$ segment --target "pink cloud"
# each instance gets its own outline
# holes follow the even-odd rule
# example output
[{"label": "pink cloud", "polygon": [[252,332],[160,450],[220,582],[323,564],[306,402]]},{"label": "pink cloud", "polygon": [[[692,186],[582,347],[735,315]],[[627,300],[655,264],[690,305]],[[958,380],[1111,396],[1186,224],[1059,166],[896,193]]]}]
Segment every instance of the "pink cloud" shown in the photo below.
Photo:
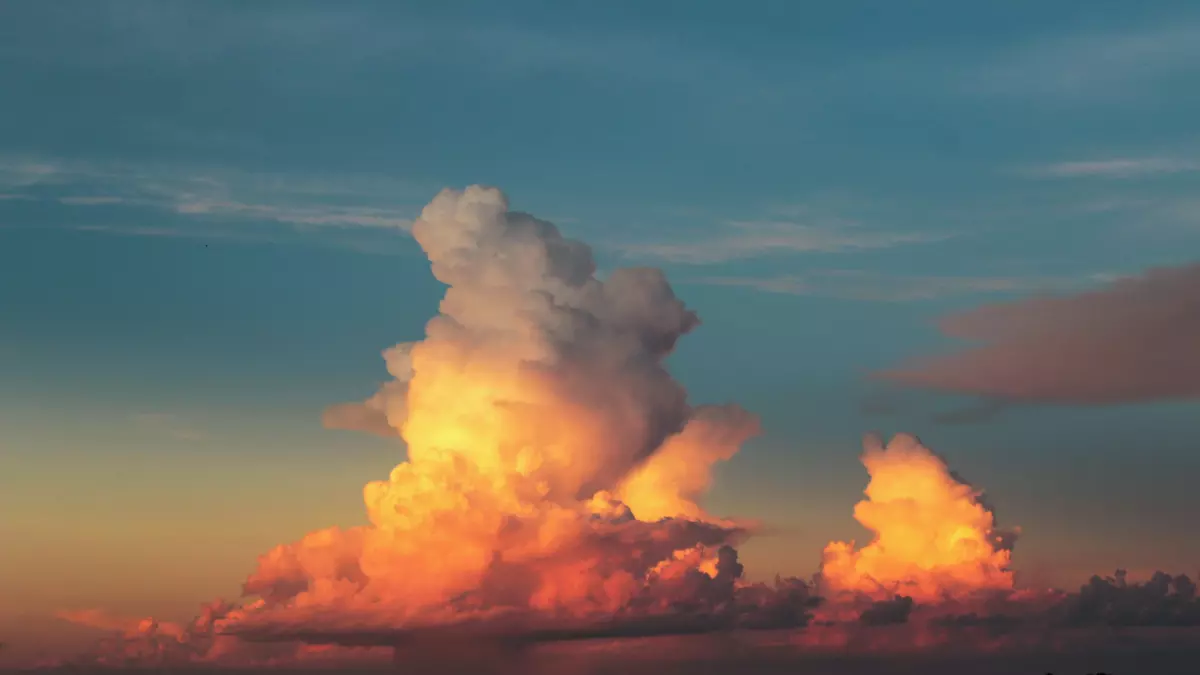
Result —
[{"label": "pink cloud", "polygon": [[1198,263],[1179,267],[1152,269],[1139,276],[1120,279],[1101,289],[1073,295],[1036,297],[1020,301],[987,305],[943,318],[939,326],[945,335],[981,343],[962,351],[916,359],[876,374],[882,378],[914,386],[1007,399],[1096,404],[1200,397],[1200,267]]}]

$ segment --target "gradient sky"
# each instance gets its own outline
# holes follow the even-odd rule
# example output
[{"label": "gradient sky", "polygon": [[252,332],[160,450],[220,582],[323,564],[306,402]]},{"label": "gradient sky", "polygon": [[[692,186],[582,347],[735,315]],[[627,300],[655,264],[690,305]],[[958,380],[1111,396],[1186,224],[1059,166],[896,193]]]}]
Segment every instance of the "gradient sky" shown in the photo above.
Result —
[{"label": "gradient sky", "polygon": [[771,528],[742,551],[751,577],[815,571],[825,541],[864,535],[850,515],[867,478],[856,457],[864,430],[915,432],[990,497],[1002,524],[1024,528],[1014,557],[1027,582],[1071,585],[1117,568],[1195,573],[1200,560],[1194,402],[1099,407],[1021,406],[986,415],[972,399],[882,388],[865,374],[947,346],[933,321],[949,311],[1043,291],[1074,291],[1155,266],[1186,263],[1200,250],[1200,12],[1187,2],[744,2],[470,3],[184,2],[11,2],[0,5],[0,532],[0,627],[68,606],[186,618],[200,600],[235,594],[258,553],[318,527],[362,521],[361,486],[402,460],[402,447],[382,439],[321,428],[323,407],[368,396],[387,376],[379,350],[419,336],[442,291],[404,227],[442,186],[497,185],[522,209],[593,245],[601,266],[661,266],[705,325],[684,339],[670,363],[697,403],[735,401],[762,415],[766,433],[719,470],[710,510],[762,519]]}]

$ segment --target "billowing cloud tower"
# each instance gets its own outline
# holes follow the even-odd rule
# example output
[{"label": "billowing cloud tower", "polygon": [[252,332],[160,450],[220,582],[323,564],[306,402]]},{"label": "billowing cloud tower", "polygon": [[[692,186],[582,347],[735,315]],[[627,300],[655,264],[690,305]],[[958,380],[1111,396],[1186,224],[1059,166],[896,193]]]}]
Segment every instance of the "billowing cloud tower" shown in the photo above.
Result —
[{"label": "billowing cloud tower", "polygon": [[226,621],[233,631],[425,626],[518,609],[549,617],[612,617],[615,613],[646,612],[665,598],[656,588],[676,584],[675,591],[698,598],[719,581],[732,582],[732,560],[722,569],[718,549],[736,540],[740,527],[708,516],[693,500],[708,487],[711,464],[729,458],[758,428],[756,418],[735,406],[694,408],[663,364],[679,338],[699,323],[656,269],[619,269],[600,281],[588,246],[563,237],[552,224],[509,209],[505,196],[495,188],[471,187],[463,191],[444,190],[424,210],[411,230],[447,291],[422,341],[396,345],[383,353],[393,379],[365,402],[335,406],[326,413],[326,424],[398,435],[407,446],[407,460],[364,490],[369,526],[319,531],[265,554],[244,587],[263,604]]}]

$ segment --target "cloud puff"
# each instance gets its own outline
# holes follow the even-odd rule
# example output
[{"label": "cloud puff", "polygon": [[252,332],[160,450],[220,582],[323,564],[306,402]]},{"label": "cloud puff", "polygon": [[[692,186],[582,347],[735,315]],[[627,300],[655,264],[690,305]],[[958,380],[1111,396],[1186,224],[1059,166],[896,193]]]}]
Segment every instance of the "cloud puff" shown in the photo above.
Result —
[{"label": "cloud puff", "polygon": [[1195,397],[1200,395],[1200,359],[1196,359],[1196,345],[1200,343],[1200,263],[1180,267],[1153,269],[1140,276],[1120,279],[1101,289],[1069,296],[1048,296],[985,306],[943,318],[940,328],[947,336],[984,343],[960,352],[911,360],[876,376],[908,385],[1008,399],[1093,404]]}]

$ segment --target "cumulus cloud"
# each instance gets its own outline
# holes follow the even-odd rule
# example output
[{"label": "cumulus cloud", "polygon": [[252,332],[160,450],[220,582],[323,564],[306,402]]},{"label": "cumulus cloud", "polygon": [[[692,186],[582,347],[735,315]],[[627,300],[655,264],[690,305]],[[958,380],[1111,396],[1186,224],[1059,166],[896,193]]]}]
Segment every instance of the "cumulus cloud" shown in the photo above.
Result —
[{"label": "cumulus cloud", "polygon": [[[429,258],[433,274],[448,287],[437,315],[428,322],[423,340],[398,344],[382,352],[391,380],[365,401],[331,407],[324,414],[325,426],[400,437],[408,459],[363,490],[370,526],[319,530],[264,554],[243,589],[262,604],[225,619],[224,631],[251,639],[360,644],[418,634],[541,637],[711,630],[747,622],[766,625],[782,616],[799,623],[806,600],[791,585],[772,593],[744,585],[734,545],[748,534],[745,525],[711,516],[696,502],[710,484],[712,464],[729,459],[758,428],[758,418],[735,405],[693,407],[663,364],[679,338],[698,326],[698,318],[676,296],[660,271],[642,268],[614,270],[600,281],[588,246],[563,237],[552,223],[509,209],[507,198],[497,190],[477,186],[438,194],[411,229]],[[800,606],[784,612],[778,598],[795,598]]]},{"label": "cumulus cloud", "polygon": [[510,209],[506,196],[493,188],[442,191],[423,211],[411,230],[447,290],[422,339],[397,344],[382,353],[391,379],[365,400],[328,408],[324,424],[400,438],[407,456],[386,476],[363,487],[367,525],[319,529],[263,553],[246,579],[241,604],[213,602],[190,624],[116,617],[94,610],[62,613],[60,618],[111,632],[114,636],[81,662],[106,665],[271,664],[315,659],[354,660],[414,645],[446,645],[448,654],[560,641],[784,629],[793,648],[913,649],[959,643],[990,646],[1019,639],[1042,645],[1049,631],[1101,625],[1188,626],[1196,617],[1195,584],[1183,577],[1156,576],[1144,585],[1097,579],[1076,595],[1016,589],[1010,563],[1014,533],[1001,530],[983,496],[914,436],[866,437],[862,459],[870,478],[854,516],[873,536],[865,545],[836,540],[825,547],[820,572],[811,580],[777,578],[773,584],[747,582],[736,548],[755,531],[751,524],[710,514],[701,503],[717,463],[728,460],[760,429],[758,417],[735,405],[693,405],[664,364],[678,341],[700,323],[656,269],[620,269],[598,279],[590,248],[562,236],[553,224]]},{"label": "cumulus cloud", "polygon": [[[820,576],[822,590],[832,594],[859,595],[891,603],[899,594],[924,603],[966,598],[983,593],[1012,590],[1014,581],[1010,566],[1012,543],[1016,534],[998,529],[992,510],[981,500],[981,493],[956,476],[940,458],[910,434],[898,434],[886,445],[879,436],[869,435],[864,439],[863,462],[871,476],[863,500],[855,506],[855,518],[874,535],[871,543],[857,548],[854,542],[832,542],[825,548]],[[886,607],[874,611],[887,613]]]},{"label": "cumulus cloud", "polygon": [[1200,263],[1178,267],[1153,269],[1140,276],[1120,279],[1100,289],[1073,295],[1036,297],[1019,301],[985,306],[943,318],[940,329],[948,336],[983,343],[959,352],[916,359],[876,374],[882,378],[909,385],[1011,400],[1032,400],[1088,404],[1188,398],[1200,395],[1200,360],[1195,358],[1195,346],[1200,340]]}]

